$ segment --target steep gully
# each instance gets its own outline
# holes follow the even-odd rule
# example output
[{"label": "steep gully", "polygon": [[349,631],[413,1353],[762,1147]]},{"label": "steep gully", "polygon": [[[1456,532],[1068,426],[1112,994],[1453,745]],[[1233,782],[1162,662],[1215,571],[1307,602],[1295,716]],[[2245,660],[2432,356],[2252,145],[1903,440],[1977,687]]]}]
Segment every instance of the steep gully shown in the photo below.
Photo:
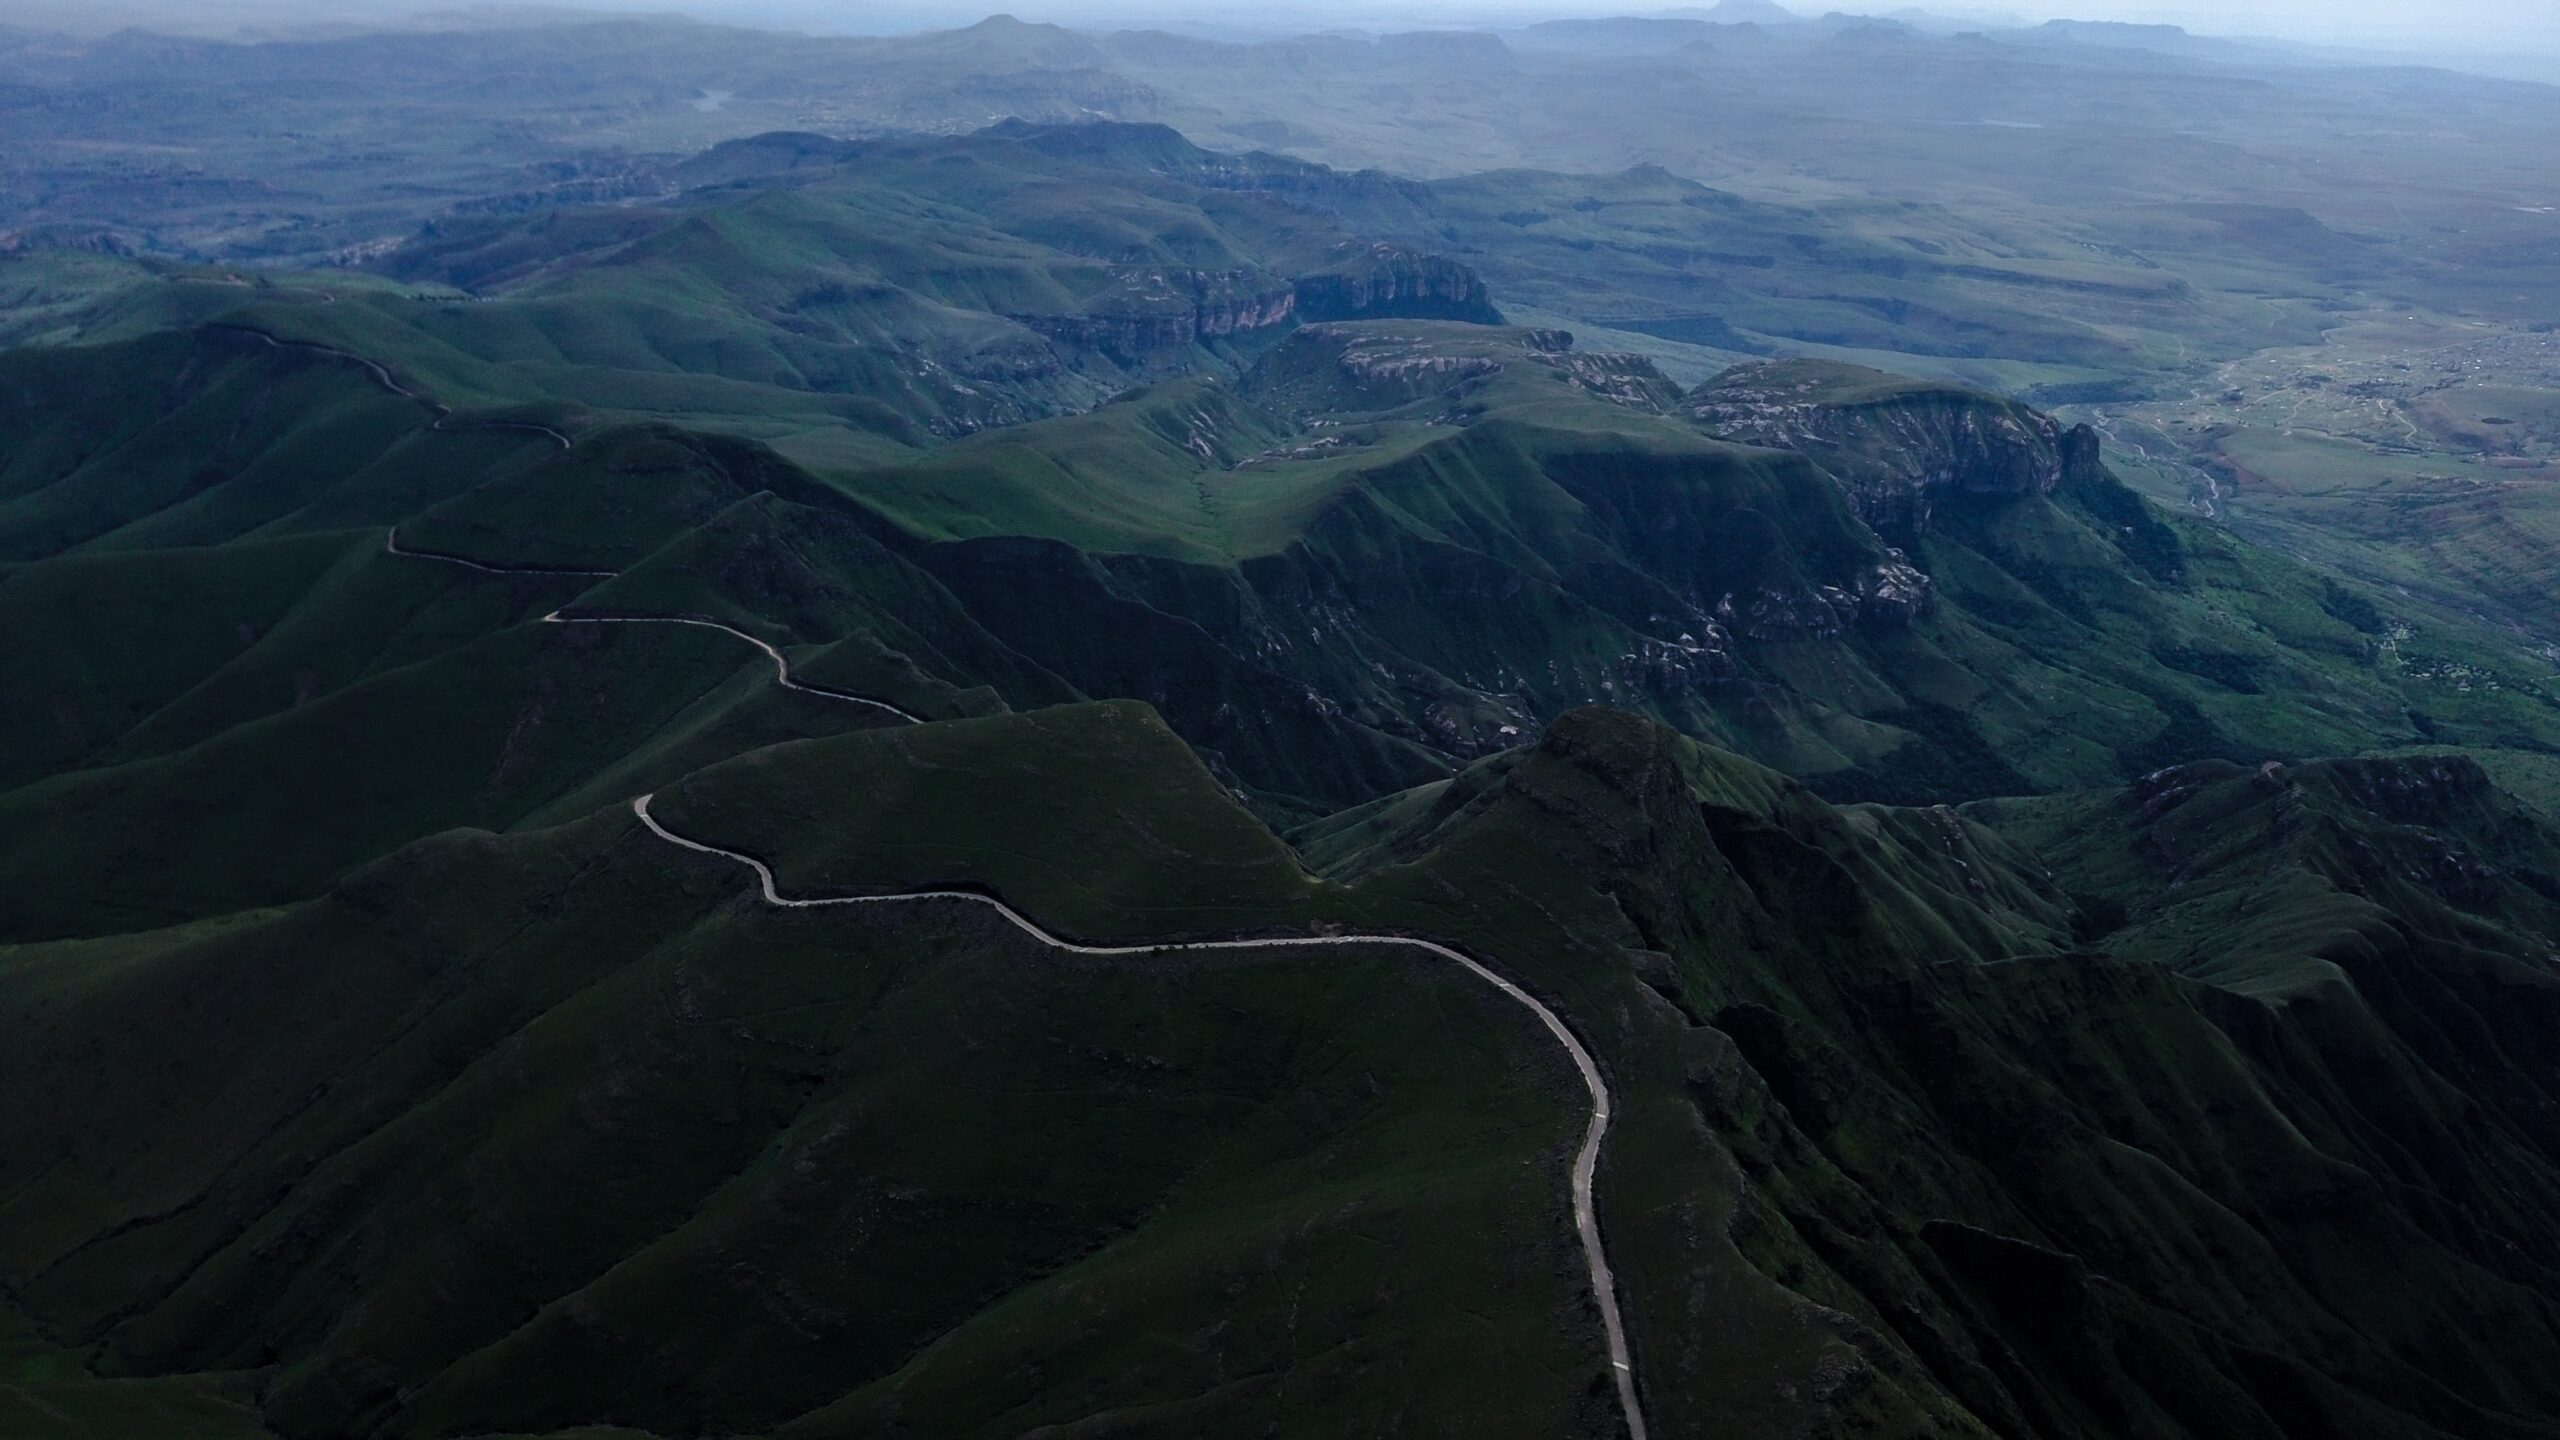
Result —
[{"label": "steep gully", "polygon": [[[778,890],[772,870],[756,857],[678,835],[650,813],[651,794],[632,800],[633,813],[650,833],[671,845],[745,865],[756,875],[764,903],[784,910],[939,901],[985,906],[1044,946],[1079,955],[1116,956],[1353,946],[1394,947],[1420,951],[1455,964],[1531,1012],[1568,1054],[1588,1092],[1592,1108],[1569,1180],[1570,1203],[1595,1300],[1600,1312],[1622,1417],[1629,1440],[1649,1440],[1612,1273],[1600,1233],[1594,1201],[1597,1162],[1613,1111],[1612,1097],[1596,1060],[1553,1009],[1514,982],[1456,948],[1418,937],[1376,933],[1100,946],[1076,942],[1050,932],[997,898],[958,889],[928,889],[859,896],[787,897]],[[540,617],[543,624],[682,624],[717,630],[754,646],[772,662],[781,687],[884,712],[905,723],[927,723],[924,718],[887,701],[801,681],[779,648],[740,629],[703,617],[654,615],[571,615],[555,610]],[[385,553],[503,575],[547,575],[608,578],[612,571],[490,564],[443,552],[401,547],[395,525],[386,537]],[[368,367],[383,384],[406,396],[377,364],[324,349]],[[421,399],[439,414],[438,425],[450,412]]]}]

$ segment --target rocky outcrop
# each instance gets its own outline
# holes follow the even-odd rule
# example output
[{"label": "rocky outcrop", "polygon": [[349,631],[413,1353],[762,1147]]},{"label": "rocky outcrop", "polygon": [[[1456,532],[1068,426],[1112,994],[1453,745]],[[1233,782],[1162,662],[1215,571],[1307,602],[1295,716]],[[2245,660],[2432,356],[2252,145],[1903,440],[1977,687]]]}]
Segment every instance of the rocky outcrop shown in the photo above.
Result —
[{"label": "rocky outcrop", "polygon": [[1348,325],[1305,325],[1267,353],[1254,374],[1254,388],[1302,412],[1339,409],[1386,410],[1459,389],[1502,373],[1506,351],[1483,343],[1455,344],[1426,326],[1409,332]]},{"label": "rocky outcrop", "polygon": [[1638,691],[1659,696],[1688,692],[1729,681],[1740,672],[1732,651],[1732,636],[1723,626],[1711,621],[1670,639],[1643,636],[1636,650],[1620,657],[1620,669],[1626,680]]},{"label": "rocky outcrop", "polygon": [[1145,270],[1128,272],[1120,286],[1083,313],[1061,315],[1017,314],[1008,317],[1060,345],[1103,355],[1124,366],[1140,367],[1205,340],[1266,330],[1290,320],[1297,305],[1294,289],[1258,271]]},{"label": "rocky outcrop", "polygon": [[1485,356],[1445,354],[1384,354],[1353,348],[1344,351],[1338,363],[1346,375],[1359,385],[1374,389],[1403,389],[1418,394],[1499,373],[1504,367],[1499,360]]},{"label": "rocky outcrop", "polygon": [[1725,594],[1714,611],[1719,625],[1754,641],[1830,640],[1861,624],[1890,629],[1906,628],[1936,608],[1937,597],[1933,581],[1895,551],[1888,551],[1888,558],[1856,576],[1848,586],[1827,583],[1763,588],[1744,596]]},{"label": "rocky outcrop", "polygon": [[[1666,414],[1678,403],[1679,389],[1648,356],[1624,352],[1533,353],[1532,363],[1541,363],[1560,371],[1567,381],[1615,404],[1652,414]],[[1560,331],[1531,331],[1531,337],[1562,335],[1569,347],[1571,335]]]},{"label": "rocky outcrop", "polygon": [[1888,550],[1888,558],[1861,575],[1856,594],[1859,620],[1886,628],[1905,628],[1936,609],[1938,599],[1933,580],[1908,562],[1900,550]]},{"label": "rocky outcrop", "polygon": [[137,236],[102,225],[64,224],[60,225],[41,225],[19,230],[0,232],[0,254],[19,254],[50,250],[75,251],[130,258],[142,253],[143,247]]},{"label": "rocky outcrop", "polygon": [[1765,641],[1824,639],[1838,637],[1855,617],[1855,602],[1845,591],[1833,586],[1798,586],[1794,587],[1764,587],[1743,595],[1727,594],[1720,601],[1715,612],[1721,624],[1750,640]]},{"label": "rocky outcrop", "polygon": [[1491,302],[1485,284],[1471,268],[1447,258],[1392,245],[1345,242],[1337,246],[1326,269],[1300,278],[1294,287],[1299,315],[1310,321],[1391,318],[1425,318],[1499,324],[1503,318]]},{"label": "rocky outcrop", "polygon": [[1297,391],[1306,409],[1333,406],[1387,408],[1453,392],[1506,372],[1562,381],[1619,405],[1653,414],[1669,413],[1680,401],[1680,389],[1647,357],[1633,354],[1573,351],[1571,333],[1561,330],[1419,325],[1411,327],[1311,323],[1267,356],[1256,377],[1259,385]]},{"label": "rocky outcrop", "polygon": [[1735,367],[1685,397],[1683,408],[1692,419],[1721,438],[1805,454],[1843,486],[1859,516],[1879,532],[1915,536],[1926,532],[1934,508],[1947,494],[2030,495],[2050,493],[2072,475],[2097,472],[2101,464],[2098,436],[2086,426],[2070,427],[2024,404],[1964,387],[1908,380],[1854,367],[1819,362],[1785,361]]}]

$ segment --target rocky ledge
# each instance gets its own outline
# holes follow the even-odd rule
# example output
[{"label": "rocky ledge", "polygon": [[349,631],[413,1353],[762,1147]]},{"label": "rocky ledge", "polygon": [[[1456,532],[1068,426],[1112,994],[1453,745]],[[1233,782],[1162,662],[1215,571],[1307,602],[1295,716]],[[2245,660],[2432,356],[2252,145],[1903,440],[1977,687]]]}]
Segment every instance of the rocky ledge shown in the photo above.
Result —
[{"label": "rocky ledge", "polygon": [[1909,380],[1851,366],[1804,360],[1738,365],[1686,396],[1680,408],[1719,438],[1804,453],[1843,486],[1859,516],[1881,532],[1914,536],[1926,532],[1933,509],[1947,494],[2026,495],[2050,493],[2070,476],[2097,471],[2101,463],[2098,436],[2086,426],[2068,426],[2022,403],[1959,386]]},{"label": "rocky ledge", "polygon": [[1100,354],[1133,368],[1211,338],[1251,333],[1279,326],[1292,319],[1298,301],[1294,287],[1262,272],[1147,269],[1122,273],[1118,286],[1082,313],[1059,315],[1017,314],[1007,317],[1061,346]]},{"label": "rocky ledge", "polygon": [[1747,595],[1725,594],[1714,612],[1720,627],[1755,641],[1833,639],[1860,624],[1889,629],[1906,628],[1936,608],[1937,597],[1933,581],[1893,550],[1887,559],[1858,574],[1848,585],[1822,584],[1762,588]]},{"label": "rocky ledge", "polygon": [[1325,268],[1297,280],[1294,293],[1300,316],[1311,321],[1398,318],[1442,319],[1494,325],[1503,322],[1482,280],[1470,267],[1444,257],[1389,244],[1345,242],[1335,247]]}]

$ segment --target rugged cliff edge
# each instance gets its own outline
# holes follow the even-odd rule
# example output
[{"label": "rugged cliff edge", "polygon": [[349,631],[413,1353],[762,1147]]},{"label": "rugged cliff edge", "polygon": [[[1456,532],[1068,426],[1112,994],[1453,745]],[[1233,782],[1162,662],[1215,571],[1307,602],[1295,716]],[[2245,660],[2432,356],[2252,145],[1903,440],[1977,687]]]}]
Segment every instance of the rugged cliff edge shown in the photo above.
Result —
[{"label": "rugged cliff edge", "polygon": [[1845,487],[1860,517],[1881,532],[1906,539],[1926,532],[1939,498],[1951,492],[2000,495],[2049,495],[2069,477],[2094,473],[2100,465],[2098,436],[2086,426],[2065,427],[2052,417],[2019,402],[1964,387],[1919,381],[1830,362],[1793,360],[1738,365],[1684,397],[1683,410],[1711,433],[1735,441],[1804,453]]},{"label": "rugged cliff edge", "polygon": [[1347,241],[1336,246],[1329,266],[1296,281],[1296,301],[1302,317],[1311,321],[1386,318],[1424,318],[1499,325],[1504,318],[1492,303],[1485,283],[1470,267],[1448,258],[1384,243],[1361,244]]}]

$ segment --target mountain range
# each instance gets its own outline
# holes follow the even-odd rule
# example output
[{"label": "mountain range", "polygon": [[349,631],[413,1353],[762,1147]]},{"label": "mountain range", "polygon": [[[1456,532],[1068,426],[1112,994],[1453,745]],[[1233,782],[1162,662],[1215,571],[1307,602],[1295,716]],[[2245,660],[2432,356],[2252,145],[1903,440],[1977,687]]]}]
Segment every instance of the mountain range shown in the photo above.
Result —
[{"label": "mountain range", "polygon": [[[1000,103],[989,123],[771,129],[432,209],[342,193],[285,242],[263,200],[188,191],[28,225],[0,280],[0,932],[0,1433],[208,1437],[1279,1435],[2529,1437],[2560,1436],[2560,814],[2530,783],[2560,750],[2560,692],[2526,607],[2489,611],[2480,580],[2403,585],[2386,554],[2182,505],[2114,396],[2210,378],[2394,286],[2449,307],[2540,274],[2529,246],[2493,275],[2347,227],[2293,206],[2130,202],[2064,263],[1957,202],[1712,186],[1669,164],[1410,175],[1014,103],[1235,61],[1202,41],[991,23],[891,42],[827,91],[907,122]],[[504,54],[492,95],[589,44],[661,88],[719,47],[784,64],[748,31],[621,23],[266,46],[16,38],[15,114],[148,69],[177,107],[312,66],[392,101],[460,49]],[[1442,37],[1257,47],[1273,73],[1460,75],[1537,47]],[[1956,46],[1831,28],[1814,44]],[[2526,511],[2462,510],[2454,539]]]}]

